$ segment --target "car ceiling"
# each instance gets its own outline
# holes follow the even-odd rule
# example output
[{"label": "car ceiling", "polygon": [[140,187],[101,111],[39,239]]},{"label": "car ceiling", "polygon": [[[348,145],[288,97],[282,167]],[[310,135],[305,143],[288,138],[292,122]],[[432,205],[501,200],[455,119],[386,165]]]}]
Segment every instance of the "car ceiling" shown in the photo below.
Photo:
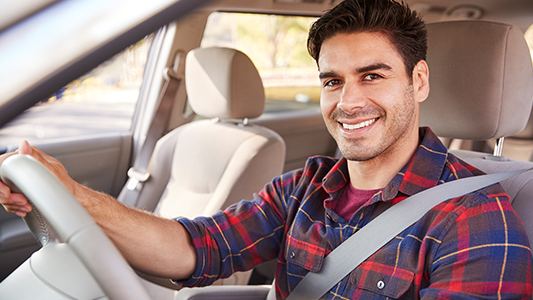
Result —
[{"label": "car ceiling", "polygon": [[48,6],[59,1],[57,0],[25,0],[23,1],[0,1],[0,32],[21,20],[22,20],[44,9]]},{"label": "car ceiling", "polygon": [[[406,0],[405,2],[422,14],[426,22],[433,22],[469,18],[476,18],[514,24],[524,32],[533,21],[533,1],[529,0]],[[237,11],[248,12],[265,12],[302,15],[320,15],[323,11],[331,8],[340,2],[340,0],[256,0],[252,2],[248,0],[220,0],[212,2],[209,6],[209,10]]]}]

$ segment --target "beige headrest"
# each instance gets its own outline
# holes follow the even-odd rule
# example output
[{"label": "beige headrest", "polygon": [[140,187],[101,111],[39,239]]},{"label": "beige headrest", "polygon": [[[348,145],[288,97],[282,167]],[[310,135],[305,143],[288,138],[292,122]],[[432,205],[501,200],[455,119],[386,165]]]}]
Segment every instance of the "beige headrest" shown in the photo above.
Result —
[{"label": "beige headrest", "polygon": [[198,115],[208,118],[233,119],[254,118],[260,116],[264,110],[265,96],[262,81],[257,70],[251,60],[243,53],[234,49],[213,47],[211,48],[201,48],[190,51],[187,55],[185,73],[187,94],[192,108]]},{"label": "beige headrest", "polygon": [[437,135],[444,137],[477,140],[483,140],[516,134],[525,127],[531,111],[533,99],[533,68],[528,47],[521,31],[516,26],[499,23],[482,21],[454,21],[428,24],[428,51],[427,60],[430,72],[430,93],[428,98],[421,106],[420,125],[430,126]]}]

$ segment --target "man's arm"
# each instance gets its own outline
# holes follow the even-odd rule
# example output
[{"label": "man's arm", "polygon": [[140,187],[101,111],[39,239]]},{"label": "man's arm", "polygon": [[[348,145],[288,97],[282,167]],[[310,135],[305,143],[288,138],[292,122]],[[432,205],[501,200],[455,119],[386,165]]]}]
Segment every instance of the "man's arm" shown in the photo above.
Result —
[{"label": "man's arm", "polygon": [[[31,155],[51,171],[65,186],[83,206],[118,248],[133,268],[148,274],[175,279],[185,279],[191,276],[196,266],[196,255],[189,234],[179,222],[159,217],[147,212],[123,205],[110,196],[90,189],[76,182],[68,176],[67,171],[57,160],[30,146],[27,142],[22,142],[17,152],[0,156],[0,165],[8,157],[16,153]],[[12,193],[6,185],[0,181],[0,202],[8,212],[24,217],[31,210],[31,206],[23,195]]]}]

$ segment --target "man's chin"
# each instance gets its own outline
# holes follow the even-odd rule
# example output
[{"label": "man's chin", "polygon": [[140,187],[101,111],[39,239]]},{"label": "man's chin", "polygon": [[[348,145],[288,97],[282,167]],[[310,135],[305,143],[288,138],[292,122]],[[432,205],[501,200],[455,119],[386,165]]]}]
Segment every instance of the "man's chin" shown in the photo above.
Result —
[{"label": "man's chin", "polygon": [[351,151],[347,151],[342,149],[340,149],[340,151],[344,158],[345,158],[350,161],[363,162],[371,160],[377,157],[377,156],[379,156],[374,153],[364,153]]}]

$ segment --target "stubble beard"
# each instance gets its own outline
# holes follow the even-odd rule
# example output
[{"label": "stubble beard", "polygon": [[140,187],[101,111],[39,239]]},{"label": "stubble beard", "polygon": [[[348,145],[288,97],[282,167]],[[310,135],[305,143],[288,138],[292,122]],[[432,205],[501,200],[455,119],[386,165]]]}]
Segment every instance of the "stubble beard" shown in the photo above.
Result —
[{"label": "stubble beard", "polygon": [[[361,162],[369,161],[386,154],[394,149],[399,143],[412,128],[415,121],[416,107],[412,89],[408,87],[403,96],[403,101],[391,109],[389,114],[382,108],[377,106],[362,109],[353,114],[350,114],[337,108],[331,115],[329,122],[326,122],[328,129],[336,141],[341,153],[347,160]],[[348,118],[363,118],[367,116],[375,117],[379,116],[378,125],[384,127],[384,131],[377,141],[372,145],[367,145],[365,142],[366,137],[347,139],[338,134],[338,123],[337,121],[339,117]]]}]

